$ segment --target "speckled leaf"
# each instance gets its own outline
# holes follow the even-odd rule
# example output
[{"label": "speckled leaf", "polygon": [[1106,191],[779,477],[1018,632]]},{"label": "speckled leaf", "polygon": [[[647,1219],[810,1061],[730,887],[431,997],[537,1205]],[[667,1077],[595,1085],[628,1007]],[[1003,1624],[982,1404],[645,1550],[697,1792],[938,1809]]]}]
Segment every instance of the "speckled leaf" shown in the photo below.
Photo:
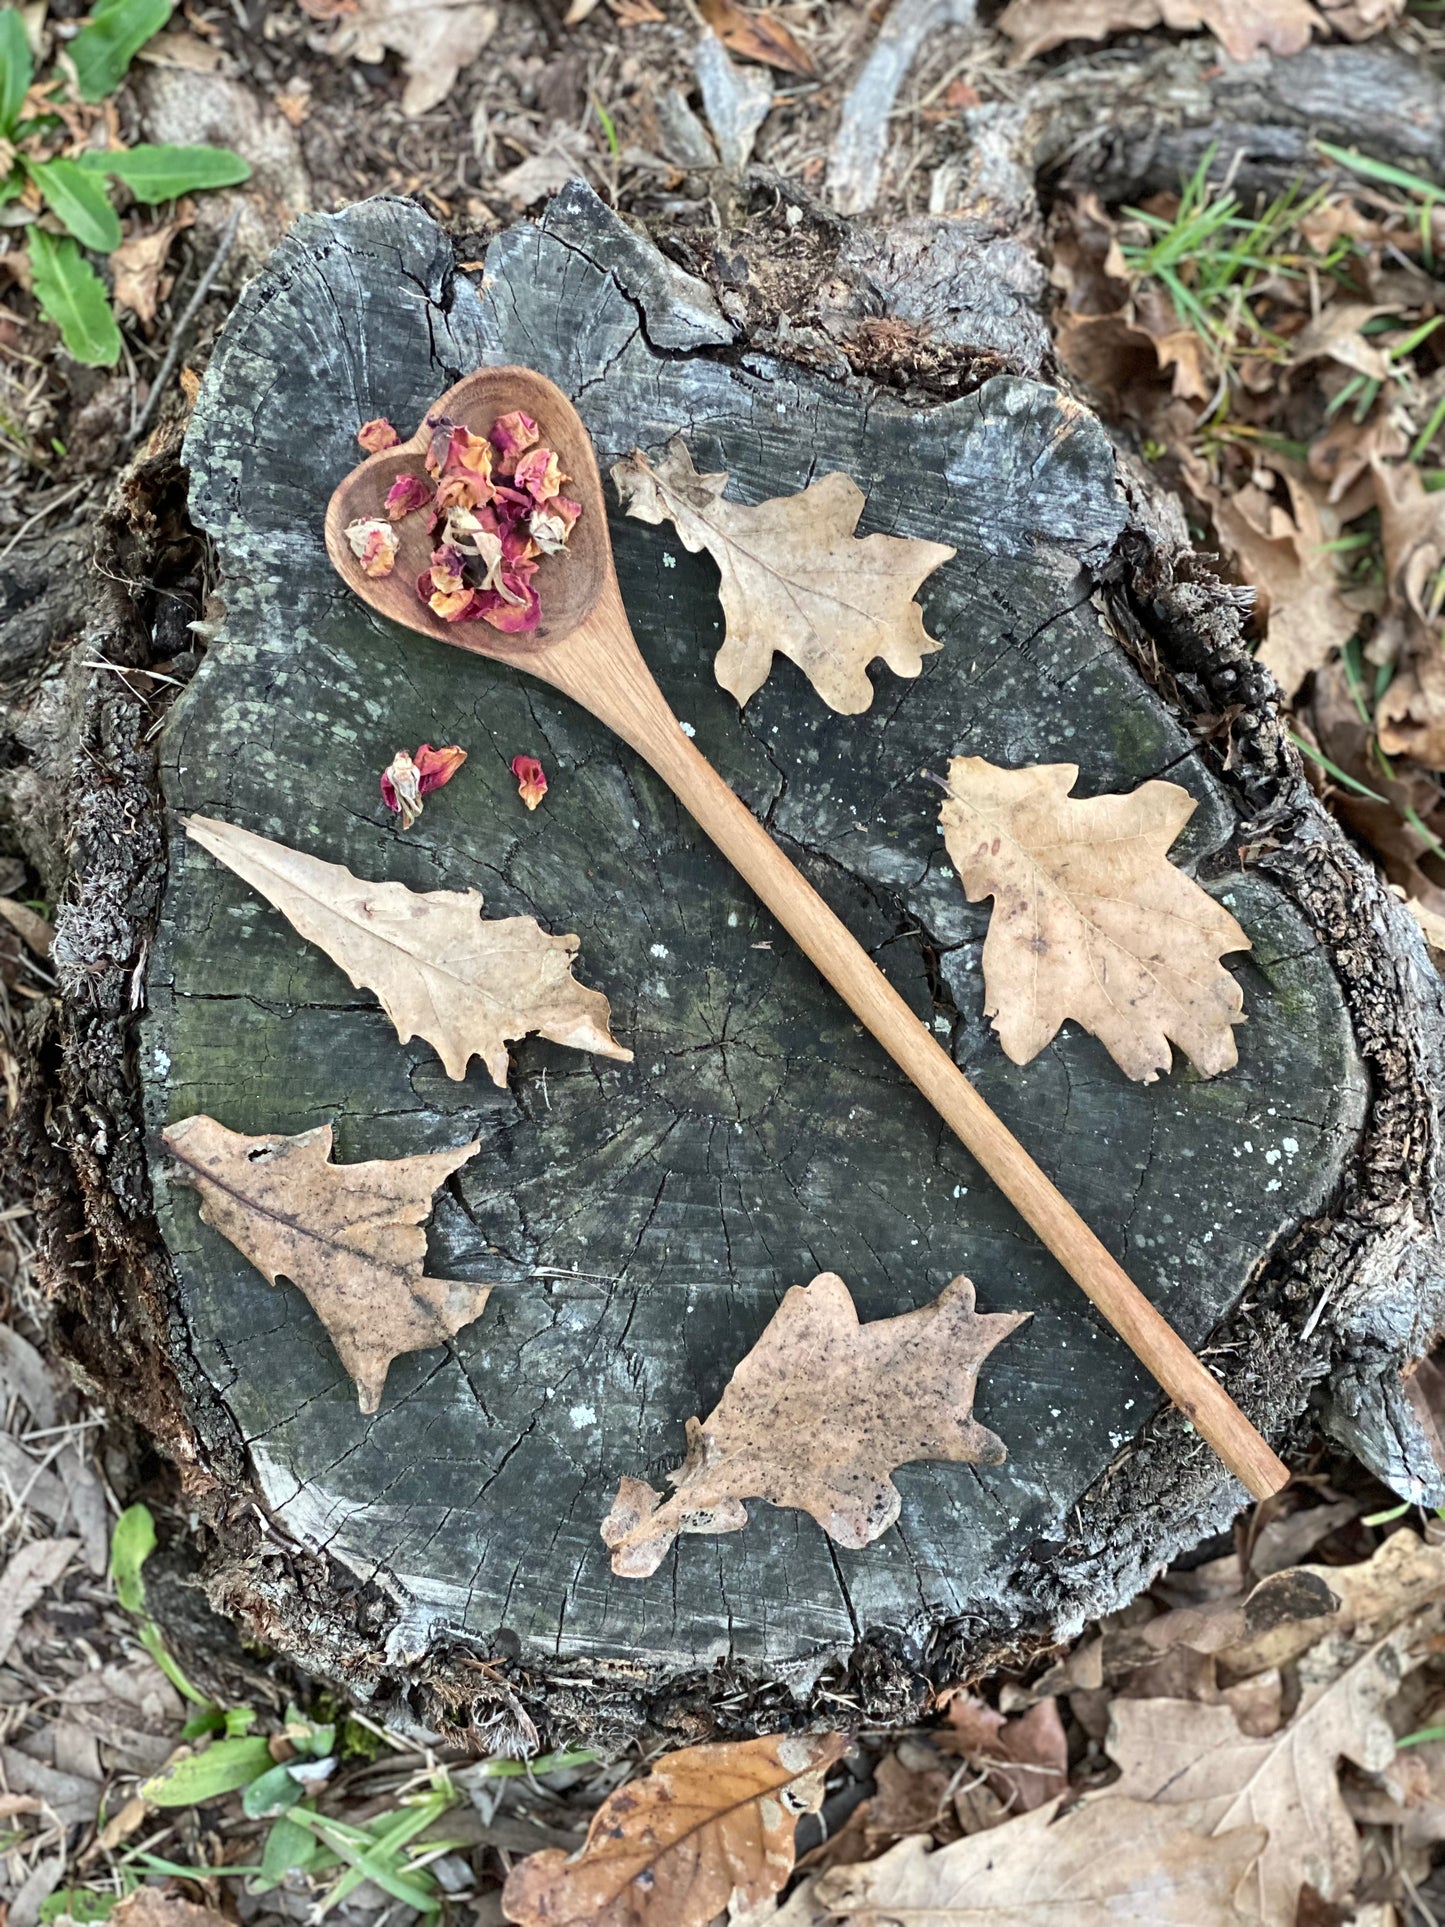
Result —
[{"label": "speckled leaf", "polygon": [[440,1345],[481,1314],[491,1286],[423,1277],[427,1241],[422,1226],[437,1187],[480,1149],[476,1139],[453,1150],[345,1165],[331,1164],[332,1130],[329,1124],[294,1136],[239,1134],[204,1116],[193,1116],[168,1127],[162,1137],[184,1180],[200,1194],[202,1219],[228,1239],[273,1284],[289,1278],[307,1297],[357,1386],[362,1412],[377,1411],[391,1360],[405,1353]]},{"label": "speckled leaf", "polygon": [[838,1275],[824,1272],[805,1287],[792,1287],[750,1353],[741,1362],[707,1422],[688,1420],[686,1463],[669,1477],[675,1491],[666,1500],[643,1481],[625,1477],[602,1530],[615,1573],[644,1578],[655,1571],[679,1533],[736,1531],[748,1523],[743,1499],[757,1497],[808,1512],[837,1543],[858,1549],[880,1536],[897,1518],[902,1500],[889,1475],[901,1465],[927,1459],[999,1464],[1006,1458],[1003,1443],[970,1415],[979,1367],[990,1351],[1029,1316],[1025,1313],[975,1314],[975,1290],[966,1276],[955,1277],[933,1304],[861,1326],[848,1287]]},{"label": "speckled leaf", "polygon": [[880,658],[899,676],[917,676],[924,656],[941,647],[925,630],[922,612],[913,599],[927,576],[956,553],[944,544],[876,533],[860,539],[854,533],[866,499],[857,484],[840,471],[826,475],[798,494],[748,506],[723,500],[727,473],[698,475],[684,441],[677,436],[656,464],[639,450],[611,470],[626,512],[651,524],[670,519],[690,553],[706,548],[718,564],[727,635],[714,663],[717,681],[743,704],[766,682],[775,651],[797,662],[826,704],[844,715],[868,710],[874,693],[866,665]]},{"label": "speckled leaf", "polygon": [[504,1890],[503,1910],[511,1921],[532,1927],[701,1927],[735,1903],[754,1908],[778,1891],[794,1869],[796,1820],[821,1806],[825,1771],[849,1746],[844,1734],[785,1734],[684,1748],[660,1759],[646,1778],[619,1788],[595,1813],[583,1849],[570,1857],[556,1847],[531,1855],[512,1870]]},{"label": "speckled leaf", "polygon": [[630,1062],[632,1055],[611,1038],[608,998],[575,982],[571,971],[580,944],[576,935],[549,936],[533,918],[483,919],[478,891],[414,893],[398,882],[369,883],[345,869],[217,820],[193,816],[184,823],[189,836],[266,897],[307,940],[320,946],[354,983],[375,993],[404,1043],[417,1034],[434,1046],[450,1078],[462,1080],[472,1055],[481,1056],[495,1084],[506,1087],[509,1043],[535,1032],[559,1044]]},{"label": "speckled leaf", "polygon": [[1060,763],[1009,771],[972,756],[952,759],[941,818],[947,847],[970,901],[995,897],[983,955],[987,1013],[1010,1060],[1029,1063],[1070,1017],[1099,1038],[1127,1076],[1146,1083],[1171,1065],[1170,1039],[1179,1044],[1205,1077],[1229,1069],[1238,1061],[1233,1026],[1243,1021],[1241,988],[1219,960],[1223,953],[1251,948],[1235,918],[1167,859],[1167,852],[1195,810],[1195,800],[1179,785],[1150,780],[1126,795],[1071,798],[1079,767]]}]

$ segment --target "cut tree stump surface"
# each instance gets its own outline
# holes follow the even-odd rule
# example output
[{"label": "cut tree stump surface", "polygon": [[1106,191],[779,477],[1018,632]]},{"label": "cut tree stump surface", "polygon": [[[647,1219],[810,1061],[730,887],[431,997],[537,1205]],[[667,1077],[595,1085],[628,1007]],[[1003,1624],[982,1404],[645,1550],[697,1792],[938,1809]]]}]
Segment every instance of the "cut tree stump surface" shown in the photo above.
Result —
[{"label": "cut tree stump surface", "polygon": [[[187,1346],[248,1443],[263,1503],[287,1532],[387,1586],[398,1604],[395,1653],[448,1629],[545,1655],[628,1658],[676,1671],[729,1653],[774,1669],[884,1626],[905,1631],[996,1606],[1022,1612],[1020,1566],[1067,1535],[1074,1505],[1160,1403],[1155,1385],[645,767],[582,712],[528,679],[380,622],[342,588],[322,549],[322,513],[366,418],[386,414],[407,434],[436,396],[480,362],[524,361],[558,381],[588,420],[603,465],[682,431],[701,470],[728,468],[734,497],[755,502],[841,467],[868,495],[862,526],[953,543],[959,554],[925,585],[925,620],[944,647],[912,682],[878,669],[867,715],[834,715],[786,660],[743,713],[711,676],[721,623],[714,568],[663,528],[612,517],[621,588],[643,650],[680,718],[1147,1292],[1196,1347],[1231,1310],[1279,1237],[1326,1202],[1359,1141],[1366,1085],[1331,960],[1282,891],[1240,863],[1235,806],[1101,621],[1089,589],[1127,523],[1111,445],[1094,418],[1044,385],[1008,376],[931,409],[738,352],[711,299],[576,187],[491,247],[487,289],[454,272],[450,242],[415,206],[389,199],[301,223],[239,303],[206,380],[187,441],[195,517],[217,541],[225,622],[164,738],[165,789],[176,823],[164,913],[150,968],[144,1068],[160,1219],[179,1274]],[[1167,775],[1200,801],[1176,854],[1242,920],[1255,949],[1230,961],[1247,999],[1236,1072],[1133,1085],[1072,1025],[1027,1069],[1008,1064],[982,1014],[980,951],[989,905],[969,906],[945,858],[930,771],[960,753],[1012,764],[1074,760],[1088,796]],[[623,1473],[660,1482],[787,1290],[831,1268],[845,1277],[866,1320],[926,1304],[960,1270],[976,1281],[981,1310],[1034,1313],[988,1363],[975,1409],[1009,1449],[1003,1467],[905,1466],[900,1524],[861,1552],[834,1547],[810,1518],[756,1502],[744,1532],[684,1538],[652,1580],[615,1579],[598,1529]],[[499,1282],[485,1313],[449,1347],[400,1359],[370,1420],[300,1293],[267,1285],[168,1179],[159,1127],[200,1111],[239,1131],[295,1133],[330,1121],[341,1162],[482,1141],[482,1151],[437,1197],[430,1273]],[[206,813],[416,890],[480,888],[491,916],[526,914],[581,937],[580,978],[607,993],[631,1066],[526,1041],[503,1091],[475,1063],[458,1083],[274,911],[179,832],[185,811]],[[377,792],[380,769],[419,742],[463,744],[471,760],[405,835]],[[541,756],[552,786],[535,815],[523,809],[508,765],[519,751]],[[1181,1468],[1203,1452],[1180,1428]]]}]

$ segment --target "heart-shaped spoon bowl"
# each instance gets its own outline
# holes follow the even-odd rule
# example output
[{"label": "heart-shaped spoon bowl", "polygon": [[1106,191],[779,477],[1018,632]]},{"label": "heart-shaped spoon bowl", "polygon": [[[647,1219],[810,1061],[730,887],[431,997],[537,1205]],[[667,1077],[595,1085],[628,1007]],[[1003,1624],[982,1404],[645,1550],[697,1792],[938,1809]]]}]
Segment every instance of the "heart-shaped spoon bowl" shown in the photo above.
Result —
[{"label": "heart-shaped spoon bowl", "polygon": [[[578,629],[616,591],[602,483],[587,430],[566,396],[544,376],[522,366],[480,368],[444,394],[410,439],[365,459],[344,478],[331,497],[325,520],[325,541],[333,565],[351,589],[380,614],[430,637],[477,654],[536,669],[538,657]],[[535,584],[541,604],[538,628],[523,634],[504,634],[483,621],[448,622],[435,615],[416,590],[417,577],[428,568],[436,537],[428,534],[426,510],[414,511],[396,525],[400,543],[392,574],[375,578],[365,574],[344,533],[358,519],[385,519],[386,492],[400,475],[414,472],[427,481],[424,464],[433,418],[446,418],[486,437],[499,416],[519,409],[537,420],[541,443],[555,450],[567,481],[565,491],[583,510],[562,553],[541,558]]]}]

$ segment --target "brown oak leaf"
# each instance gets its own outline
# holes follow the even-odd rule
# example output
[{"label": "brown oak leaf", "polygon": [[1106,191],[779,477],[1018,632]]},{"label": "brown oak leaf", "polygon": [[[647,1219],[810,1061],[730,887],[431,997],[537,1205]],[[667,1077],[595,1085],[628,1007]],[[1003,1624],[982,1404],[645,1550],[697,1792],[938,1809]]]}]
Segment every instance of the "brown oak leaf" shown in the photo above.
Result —
[{"label": "brown oak leaf", "polygon": [[771,14],[743,7],[734,0],[699,0],[699,12],[728,50],[740,57],[763,63],[804,78],[811,78],[815,72],[814,62],[785,25]]},{"label": "brown oak leaf", "polygon": [[[1338,1762],[1346,1757],[1367,1774],[1384,1773],[1395,1757],[1396,1740],[1385,1708],[1438,1640],[1444,1615],[1437,1577],[1432,1603],[1419,1609],[1418,1564],[1407,1550],[1387,1571],[1377,1555],[1368,1568],[1322,1569],[1342,1601],[1340,1618],[1353,1627],[1318,1639],[1296,1662],[1300,1693],[1298,1709],[1289,1723],[1262,1738],[1242,1734],[1230,1707],[1163,1699],[1115,1699],[1107,1750],[1124,1771],[1114,1790],[1121,1796],[1172,1805],[1186,1802],[1202,1830],[1218,1837],[1245,1824],[1267,1827],[1269,1840],[1240,1896],[1257,1927],[1294,1927],[1301,1886],[1308,1881],[1328,1900],[1348,1899],[1361,1871],[1361,1843],[1338,1784]],[[1362,1575],[1354,1602],[1349,1574]]]},{"label": "brown oak leaf", "polygon": [[826,1733],[778,1735],[740,1742],[687,1747],[658,1759],[648,1776],[614,1791],[594,1815],[583,1849],[569,1857],[558,1847],[533,1854],[512,1869],[502,1895],[506,1918],[527,1927],[700,1927],[735,1904],[755,1908],[779,1890],[794,1869],[796,1820],[821,1806],[826,1771],[849,1747],[846,1735]]},{"label": "brown oak leaf", "polygon": [[533,918],[483,919],[480,892],[414,892],[397,882],[368,882],[345,869],[215,819],[185,818],[186,833],[280,910],[303,937],[324,950],[356,986],[374,991],[404,1044],[415,1034],[433,1046],[451,1079],[463,1079],[472,1055],[479,1055],[496,1085],[506,1086],[509,1043],[536,1032],[555,1043],[629,1062],[633,1056],[611,1038],[609,1000],[571,976],[580,941],[576,935],[549,936]]},{"label": "brown oak leaf", "polygon": [[333,1132],[329,1124],[294,1136],[236,1134],[204,1114],[168,1126],[162,1137],[184,1180],[199,1192],[201,1218],[228,1239],[274,1286],[283,1276],[300,1288],[328,1332],[343,1365],[357,1386],[361,1411],[377,1411],[391,1360],[405,1353],[439,1346],[482,1313],[490,1285],[423,1277],[427,1241],[421,1227],[439,1185],[479,1150],[479,1139],[452,1150],[345,1165],[329,1163]]},{"label": "brown oak leaf", "polygon": [[1129,1078],[1149,1082],[1171,1065],[1171,1038],[1206,1077],[1231,1068],[1238,1059],[1233,1027],[1242,1021],[1242,989],[1219,961],[1223,953],[1252,947],[1236,919],[1167,859],[1168,850],[1195,810],[1195,800],[1180,786],[1154,779],[1125,794],[1076,799],[1069,794],[1079,774],[1076,764],[1052,764],[1009,770],[972,756],[952,759],[942,817],[946,845],[970,901],[995,897],[983,954],[986,1006],[1007,1057],[1028,1064],[1070,1018],[1097,1036]]},{"label": "brown oak leaf", "polygon": [[805,1287],[792,1287],[756,1343],[737,1368],[708,1420],[688,1419],[686,1463],[669,1477],[674,1490],[666,1500],[643,1481],[625,1476],[601,1533],[613,1551],[612,1570],[625,1577],[653,1574],[680,1532],[733,1532],[748,1523],[743,1500],[754,1497],[808,1512],[837,1543],[858,1549],[880,1536],[897,1518],[902,1500],[889,1474],[904,1464],[926,1459],[998,1464],[1006,1457],[1002,1442],[971,1416],[980,1363],[1029,1313],[976,1314],[972,1282],[960,1275],[930,1305],[862,1326],[847,1286],[838,1275],[824,1272]]},{"label": "brown oak leaf", "polygon": [[[1144,31],[1161,25],[1175,31],[1210,30],[1232,59],[1243,61],[1264,50],[1285,57],[1306,48],[1313,32],[1327,33],[1325,22],[1307,0],[1011,0],[996,24],[1016,45],[1013,59],[1018,63],[1073,39],[1098,40],[1123,31]],[[1383,17],[1370,31],[1380,31],[1387,22]]]},{"label": "brown oak leaf", "polygon": [[161,293],[162,276],[169,250],[177,232],[189,223],[189,216],[165,222],[152,231],[131,234],[109,256],[113,280],[113,295],[116,305],[129,308],[141,322],[148,325],[154,320]]},{"label": "brown oak leaf", "polygon": [[796,1918],[856,1927],[974,1920],[1009,1927],[1054,1920],[1072,1927],[1246,1927],[1232,1896],[1266,1843],[1263,1827],[1241,1826],[1211,1839],[1189,1809],[1105,1796],[1089,1800],[1062,1814],[1059,1800],[934,1851],[925,1835],[906,1838],[879,1859],[822,1873]]},{"label": "brown oak leaf", "polygon": [[927,576],[956,553],[940,543],[875,533],[860,539],[854,533],[866,499],[856,483],[842,472],[829,473],[797,494],[748,505],[724,500],[727,473],[698,474],[682,437],[676,437],[656,464],[638,449],[611,472],[626,513],[654,525],[670,518],[689,553],[707,549],[718,565],[727,634],[715,660],[716,680],[744,705],[767,680],[775,651],[784,654],[802,668],[820,697],[838,713],[855,714],[869,709],[875,693],[866,666],[878,657],[900,676],[917,676],[924,656],[942,646],[925,631],[922,612],[913,599]]}]

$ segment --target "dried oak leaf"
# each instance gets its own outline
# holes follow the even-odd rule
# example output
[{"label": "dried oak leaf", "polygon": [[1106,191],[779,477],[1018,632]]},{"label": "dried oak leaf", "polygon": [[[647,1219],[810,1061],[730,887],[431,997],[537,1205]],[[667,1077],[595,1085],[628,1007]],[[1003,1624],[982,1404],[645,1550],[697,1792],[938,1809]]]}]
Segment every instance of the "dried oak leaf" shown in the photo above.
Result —
[{"label": "dried oak leaf", "polygon": [[208,1116],[197,1115],[166,1128],[162,1140],[180,1167],[182,1178],[199,1192],[201,1218],[228,1239],[273,1284],[286,1277],[300,1289],[328,1332],[343,1366],[356,1384],[363,1413],[377,1411],[391,1360],[405,1353],[439,1346],[482,1313],[491,1286],[425,1278],[426,1238],[422,1226],[437,1187],[480,1149],[477,1139],[454,1150],[346,1165],[331,1165],[332,1130],[329,1124],[294,1136],[250,1136],[230,1131]]},{"label": "dried oak leaf", "polygon": [[359,0],[357,5],[339,13],[334,0],[301,0],[304,7],[318,18],[337,20],[329,51],[337,59],[349,56],[366,63],[380,63],[388,50],[398,52],[407,78],[401,101],[402,113],[410,119],[425,114],[447,97],[462,68],[477,58],[494,33],[498,17],[496,6],[473,0]]},{"label": "dried oak leaf", "polygon": [[870,707],[875,693],[865,666],[879,657],[899,676],[917,676],[924,656],[942,646],[927,635],[915,597],[925,578],[956,552],[944,544],[876,533],[860,539],[853,534],[866,499],[856,483],[839,471],[825,476],[797,494],[748,505],[723,500],[728,474],[698,474],[682,437],[676,437],[656,464],[638,449],[611,472],[626,512],[650,524],[672,520],[687,551],[709,550],[718,566],[727,634],[715,660],[716,680],[744,705],[767,679],[775,651],[783,653],[802,669],[821,698],[839,713],[857,714]]},{"label": "dried oak leaf", "polygon": [[788,29],[772,15],[742,7],[736,0],[699,0],[699,10],[707,23],[729,51],[743,58],[763,63],[804,78],[811,78],[816,70],[811,58]]},{"label": "dried oak leaf", "polygon": [[434,1047],[451,1079],[463,1079],[472,1055],[480,1056],[496,1085],[506,1086],[509,1044],[535,1032],[558,1044],[630,1062],[633,1056],[611,1037],[608,999],[571,976],[580,941],[575,935],[549,936],[532,918],[484,919],[478,891],[414,893],[398,882],[368,882],[347,870],[212,818],[186,818],[186,833],[280,910],[304,938],[323,949],[354,983],[375,993],[403,1044],[416,1034]]},{"label": "dried oak leaf", "polygon": [[[1326,24],[1307,0],[1013,0],[995,24],[1016,43],[1014,59],[1018,63],[1073,39],[1097,40],[1124,31],[1144,31],[1161,25],[1175,31],[1210,30],[1233,60],[1246,60],[1262,50],[1286,57],[1304,50],[1313,32],[1326,33]],[[1354,0],[1354,5],[1381,5],[1384,0]]]},{"label": "dried oak leaf", "polygon": [[1445,562],[1445,494],[1427,491],[1413,462],[1388,463],[1377,458],[1371,463],[1384,552],[1387,602],[1380,630],[1369,647],[1372,659],[1398,658],[1398,671],[1377,706],[1376,721],[1380,746],[1389,756],[1409,756],[1430,769],[1445,769],[1445,661],[1439,617],[1431,602],[1431,586]]},{"label": "dried oak leaf", "polygon": [[1151,780],[1126,795],[1071,798],[1078,766],[1058,763],[1010,771],[973,756],[952,759],[941,817],[947,848],[970,902],[995,897],[983,954],[986,1006],[1006,1055],[1018,1065],[1032,1061],[1069,1017],[1097,1036],[1127,1076],[1146,1083],[1171,1066],[1171,1038],[1206,1077],[1231,1068],[1238,1059],[1233,1027],[1242,1021],[1242,989],[1218,960],[1225,953],[1252,947],[1238,922],[1168,859],[1167,852],[1195,810],[1195,800],[1177,784]]},{"label": "dried oak leaf", "polygon": [[1247,1927],[1232,1897],[1266,1842],[1262,1827],[1245,1825],[1211,1839],[1190,1810],[1107,1796],[1088,1800],[1061,1815],[1059,1800],[934,1851],[925,1837],[907,1838],[877,1860],[831,1870],[818,1877],[797,1919],[897,1927],[968,1920],[1013,1927],[1054,1919],[1071,1927]]},{"label": "dried oak leaf", "polygon": [[152,231],[130,235],[109,255],[115,305],[129,308],[143,324],[149,325],[154,320],[161,293],[162,275],[171,245],[177,232],[191,223],[188,215],[163,223]]},{"label": "dried oak leaf", "polygon": [[680,1532],[733,1532],[748,1523],[743,1499],[758,1498],[810,1513],[836,1543],[858,1549],[880,1536],[897,1518],[902,1500],[889,1475],[901,1465],[926,1459],[998,1464],[1006,1458],[1003,1443],[970,1415],[979,1369],[984,1359],[1029,1313],[976,1314],[974,1286],[960,1275],[930,1305],[861,1326],[848,1287],[838,1275],[824,1272],[805,1287],[792,1287],[705,1422],[688,1419],[686,1463],[669,1477],[674,1490],[666,1500],[645,1482],[625,1476],[602,1531],[618,1575],[643,1578],[655,1571]]},{"label": "dried oak leaf", "polygon": [[754,1908],[778,1891],[794,1869],[796,1820],[821,1806],[825,1773],[850,1745],[844,1734],[784,1734],[744,1742],[697,1745],[661,1757],[648,1776],[613,1792],[594,1815],[584,1846],[570,1857],[556,1847],[532,1854],[509,1874],[501,1903],[508,1919],[525,1927],[698,1927],[736,1905]]},{"label": "dried oak leaf", "polygon": [[[1326,1567],[1330,1587],[1342,1597],[1342,1616],[1353,1620],[1353,1632],[1326,1635],[1298,1658],[1299,1708],[1288,1724],[1263,1739],[1242,1735],[1231,1708],[1173,1700],[1115,1699],[1107,1750],[1124,1771],[1114,1791],[1125,1797],[1173,1805],[1186,1802],[1204,1832],[1223,1837],[1244,1824],[1268,1828],[1268,1841],[1240,1895],[1256,1927],[1294,1927],[1301,1886],[1308,1881],[1327,1900],[1347,1899],[1361,1873],[1360,1840],[1337,1783],[1338,1762],[1346,1757],[1367,1773],[1382,1773],[1394,1759],[1396,1742],[1385,1708],[1399,1691],[1402,1677],[1421,1663],[1445,1620],[1437,1574],[1434,1602],[1371,1639],[1396,1613],[1387,1597],[1376,1601],[1374,1623],[1352,1609],[1342,1572]],[[1395,1606],[1411,1600],[1414,1568],[1403,1560]]]},{"label": "dried oak leaf", "polygon": [[1044,1699],[1019,1717],[1007,1718],[967,1692],[959,1692],[948,1702],[947,1726],[932,1736],[938,1747],[966,1758],[973,1767],[985,1772],[991,1789],[1013,1814],[1033,1811],[1067,1791],[1069,1743],[1054,1699]]}]

